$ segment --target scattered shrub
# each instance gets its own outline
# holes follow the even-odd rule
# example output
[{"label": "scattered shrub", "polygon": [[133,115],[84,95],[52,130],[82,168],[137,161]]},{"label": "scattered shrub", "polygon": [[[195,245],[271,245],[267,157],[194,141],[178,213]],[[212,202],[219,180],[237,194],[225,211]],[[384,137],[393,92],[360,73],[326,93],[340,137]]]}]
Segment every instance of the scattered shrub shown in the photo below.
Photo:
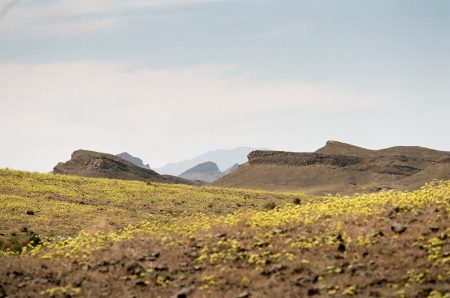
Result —
[{"label": "scattered shrub", "polygon": [[276,207],[276,203],[272,201],[270,202],[269,202],[264,205],[264,209],[269,210],[275,209]]}]

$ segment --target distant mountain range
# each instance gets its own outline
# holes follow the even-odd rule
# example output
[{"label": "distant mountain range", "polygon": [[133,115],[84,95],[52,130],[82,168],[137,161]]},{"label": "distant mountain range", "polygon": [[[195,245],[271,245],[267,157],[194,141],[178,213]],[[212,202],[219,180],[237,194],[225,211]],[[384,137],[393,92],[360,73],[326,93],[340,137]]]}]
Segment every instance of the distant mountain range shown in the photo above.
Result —
[{"label": "distant mountain range", "polygon": [[[209,183],[218,186],[290,191],[301,191],[307,194],[319,195],[331,193],[348,194],[373,192],[391,189],[408,190],[415,189],[434,179],[445,180],[450,179],[450,152],[414,146],[400,146],[377,150],[372,150],[335,141],[328,141],[325,146],[314,152],[290,152],[266,150],[254,150],[248,147],[242,147],[230,150],[219,150],[207,153],[192,159],[170,164],[165,167],[157,169],[162,175],[151,169],[139,159],[125,152],[116,156],[104,153],[84,150],[78,150],[73,153],[70,160],[56,165],[53,172],[59,174],[154,182],[202,185]],[[165,175],[168,171],[177,175]]]},{"label": "distant mountain range", "polygon": [[237,163],[223,172],[221,172],[216,163],[209,161],[208,162],[202,163],[182,173],[179,177],[193,181],[198,180],[211,183],[220,178],[221,178],[237,169],[240,166]]},{"label": "distant mountain range", "polygon": [[133,156],[130,154],[126,152],[122,152],[122,153],[116,155],[116,156],[128,161],[139,167],[147,169],[151,169],[150,168],[149,164],[144,164],[142,160],[140,158]]},{"label": "distant mountain range", "polygon": [[247,155],[256,149],[248,147],[238,147],[238,148],[226,150],[219,150],[208,152],[191,159],[172,163],[170,163],[162,167],[156,168],[154,170],[161,174],[174,175],[178,176],[184,174],[186,171],[203,163],[210,162],[215,163],[220,171],[225,171],[237,164],[247,163]]}]

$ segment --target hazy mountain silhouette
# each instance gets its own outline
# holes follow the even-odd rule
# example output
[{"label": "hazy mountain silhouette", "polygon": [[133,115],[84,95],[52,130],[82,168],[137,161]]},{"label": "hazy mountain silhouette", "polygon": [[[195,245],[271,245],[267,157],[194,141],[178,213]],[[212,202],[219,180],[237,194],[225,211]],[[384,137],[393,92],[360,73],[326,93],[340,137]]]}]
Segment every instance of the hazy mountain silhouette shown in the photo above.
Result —
[{"label": "hazy mountain silhouette", "polygon": [[134,164],[139,167],[143,168],[150,169],[150,168],[149,164],[144,164],[142,160],[140,158],[133,156],[130,154],[126,152],[122,152],[122,153],[115,155]]},{"label": "hazy mountain silhouette", "polygon": [[231,173],[239,167],[239,164],[235,164],[223,172],[220,171],[216,163],[209,161],[208,162],[202,163],[182,173],[179,177],[186,179],[193,180],[193,181],[198,180],[211,183],[222,177]]},{"label": "hazy mountain silhouette", "polygon": [[247,162],[247,155],[252,151],[256,149],[248,147],[239,147],[234,149],[224,150],[219,150],[208,152],[191,159],[172,163],[170,163],[162,167],[156,168],[154,170],[161,174],[176,175],[180,175],[186,171],[202,163],[209,162],[214,162],[218,167],[220,171],[225,171],[236,164],[241,164]]},{"label": "hazy mountain silhouette", "polygon": [[223,175],[221,171],[219,169],[216,163],[209,161],[208,162],[202,163],[186,171],[180,175],[178,176],[185,179],[194,180],[199,180],[207,182],[212,182],[222,177]]}]

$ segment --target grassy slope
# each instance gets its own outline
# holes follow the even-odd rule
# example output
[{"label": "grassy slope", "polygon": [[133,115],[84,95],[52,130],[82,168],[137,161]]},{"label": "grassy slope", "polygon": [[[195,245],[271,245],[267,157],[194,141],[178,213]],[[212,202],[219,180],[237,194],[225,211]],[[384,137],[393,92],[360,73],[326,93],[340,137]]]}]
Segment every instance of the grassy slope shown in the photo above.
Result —
[{"label": "grassy slope", "polygon": [[[20,234],[20,230],[25,227],[44,237],[76,235],[81,229],[95,230],[123,228],[129,224],[134,224],[149,218],[160,220],[183,218],[200,213],[207,215],[216,215],[233,213],[239,210],[263,210],[265,205],[272,202],[277,206],[282,206],[291,201],[295,197],[304,197],[297,194],[281,194],[264,192],[226,189],[155,183],[147,184],[143,182],[85,178],[70,176],[40,174],[7,170],[0,170],[0,239],[5,243],[10,239],[11,233]],[[27,211],[32,211],[35,215],[27,215]]]},{"label": "grassy slope", "polygon": [[[222,296],[318,296],[392,296],[425,297],[450,292],[450,224],[448,218],[450,207],[450,182],[435,183],[412,193],[393,192],[349,197],[308,197],[292,193],[278,193],[189,186],[169,185],[49,175],[0,170],[0,232],[4,247],[16,247],[35,231],[43,239],[60,235],[76,237],[49,239],[38,245],[25,247],[21,256],[1,256],[0,290],[10,295],[39,295],[124,296],[134,294],[141,296],[166,297],[183,290],[199,297]],[[271,204],[275,203],[276,209],[267,210]],[[27,210],[33,211],[34,215],[27,215]]]}]

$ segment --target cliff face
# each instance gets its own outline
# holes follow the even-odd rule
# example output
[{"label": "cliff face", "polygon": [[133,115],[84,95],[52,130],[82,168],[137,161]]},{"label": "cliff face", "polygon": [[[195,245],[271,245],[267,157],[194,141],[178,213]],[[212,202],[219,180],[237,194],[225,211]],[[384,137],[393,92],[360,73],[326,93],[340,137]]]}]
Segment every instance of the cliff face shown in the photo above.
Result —
[{"label": "cliff face", "polygon": [[372,150],[334,141],[328,141],[326,146],[312,153],[303,153],[276,151],[253,151],[248,156],[249,161],[233,173],[219,180],[215,184],[221,186],[287,190],[298,190],[314,194],[335,193],[350,194],[348,193],[377,191],[383,189],[412,189],[417,188],[434,179],[450,179],[450,152],[440,151],[419,147],[395,147],[379,150]]},{"label": "cliff face", "polygon": [[329,155],[314,153],[301,153],[277,151],[253,151],[248,156],[250,164],[271,164],[291,166],[305,166],[317,164],[322,165],[332,165],[342,167],[358,164],[362,162],[363,158],[355,156],[335,155]]},{"label": "cliff face", "polygon": [[170,176],[163,176],[149,169],[139,167],[128,161],[113,155],[98,152],[83,150],[78,150],[73,152],[70,160],[64,163],[58,163],[54,168],[54,173],[89,177],[106,178],[128,180],[132,180],[149,181],[167,183],[179,183],[192,184],[192,182],[181,178]]}]

